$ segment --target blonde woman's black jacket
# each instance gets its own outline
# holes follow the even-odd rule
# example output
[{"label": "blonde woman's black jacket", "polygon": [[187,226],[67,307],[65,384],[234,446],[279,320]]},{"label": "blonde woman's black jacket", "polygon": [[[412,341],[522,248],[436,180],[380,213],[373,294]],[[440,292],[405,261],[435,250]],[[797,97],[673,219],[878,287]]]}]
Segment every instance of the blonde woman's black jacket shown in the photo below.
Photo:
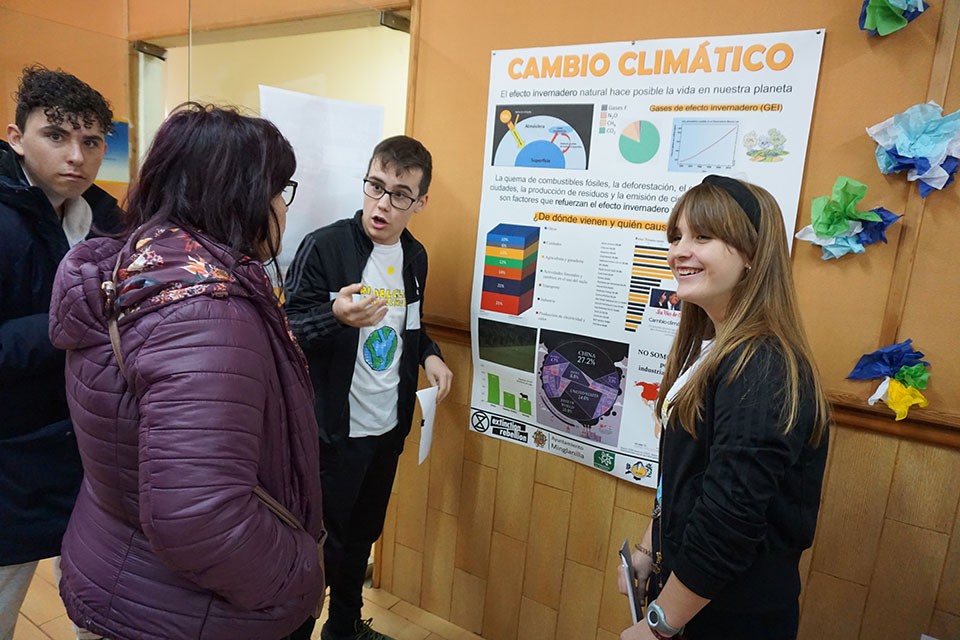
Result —
[{"label": "blonde woman's black jacket", "polygon": [[[333,299],[342,287],[361,282],[363,270],[373,250],[373,243],[363,230],[360,210],[353,218],[340,220],[307,235],[302,242],[287,272],[285,280],[285,306],[292,330],[308,360],[315,396],[315,411],[322,442],[335,442],[349,437],[349,394],[358,351],[359,329],[339,323],[332,312]],[[403,275],[409,327],[410,314],[416,314],[418,329],[408,328],[403,331],[403,350],[399,366],[400,379],[397,398],[397,426],[393,431],[398,452],[402,450],[403,442],[411,427],[419,367],[429,355],[443,356],[422,325],[423,297],[427,274],[427,252],[408,230],[403,230],[400,240],[403,251]]]},{"label": "blonde woman's black jacket", "polygon": [[[802,384],[798,417],[789,433],[783,434],[784,384],[787,373],[780,347],[764,339],[744,369],[733,381],[727,380],[743,346],[723,359],[707,386],[701,421],[696,424],[696,440],[678,426],[664,430],[661,446],[662,513],[654,522],[653,546],[663,554],[664,582],[671,571],[692,591],[713,601],[687,627],[693,631],[714,612],[725,611],[748,614],[796,609],[800,588],[798,565],[801,552],[813,543],[827,451],[828,433],[824,433],[817,448],[808,443],[814,425],[815,401],[808,373]],[[652,598],[658,592],[654,575]]]}]

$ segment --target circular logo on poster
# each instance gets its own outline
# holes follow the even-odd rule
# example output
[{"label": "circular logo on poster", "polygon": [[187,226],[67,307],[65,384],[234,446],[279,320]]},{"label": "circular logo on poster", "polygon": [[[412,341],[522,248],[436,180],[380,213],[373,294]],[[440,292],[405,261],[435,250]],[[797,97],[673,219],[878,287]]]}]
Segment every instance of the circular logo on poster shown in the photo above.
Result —
[{"label": "circular logo on poster", "polygon": [[369,335],[363,346],[363,356],[365,361],[373,371],[383,371],[390,367],[396,354],[398,345],[398,335],[392,327],[381,327]]},{"label": "circular logo on poster", "polygon": [[476,410],[471,417],[471,424],[475,431],[482,433],[486,432],[489,427],[487,414]]}]

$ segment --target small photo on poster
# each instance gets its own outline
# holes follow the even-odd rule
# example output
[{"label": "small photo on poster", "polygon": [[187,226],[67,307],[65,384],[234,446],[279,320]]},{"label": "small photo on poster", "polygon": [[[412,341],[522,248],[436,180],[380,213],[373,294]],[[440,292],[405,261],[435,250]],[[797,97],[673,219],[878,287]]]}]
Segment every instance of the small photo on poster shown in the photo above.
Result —
[{"label": "small photo on poster", "polygon": [[616,447],[619,439],[625,381],[629,348],[627,344],[544,329],[540,333],[538,352],[537,415],[540,423],[586,440]]},{"label": "small photo on poster", "polygon": [[498,364],[533,374],[536,362],[537,340],[537,330],[533,328],[478,318],[478,338],[479,356],[481,360]]},{"label": "small photo on poster", "polygon": [[660,309],[681,310],[681,301],[676,292],[668,289],[652,288],[650,295],[650,307]]}]

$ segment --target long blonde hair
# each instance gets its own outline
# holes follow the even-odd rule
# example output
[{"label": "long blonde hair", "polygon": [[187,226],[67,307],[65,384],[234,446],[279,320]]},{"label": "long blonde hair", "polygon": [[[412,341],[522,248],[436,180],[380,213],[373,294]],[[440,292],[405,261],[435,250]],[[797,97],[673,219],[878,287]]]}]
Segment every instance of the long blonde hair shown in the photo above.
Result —
[{"label": "long blonde hair", "polygon": [[717,328],[703,309],[693,303],[683,302],[679,329],[669,354],[656,405],[656,413],[660,416],[666,395],[680,374],[699,358],[702,340],[714,338],[712,349],[671,402],[669,426],[678,424],[696,439],[696,422],[701,418],[707,386],[722,360],[743,345],[726,383],[738,376],[757,350],[762,340],[772,340],[780,344],[787,373],[781,395],[785,405],[781,414],[784,434],[792,428],[798,417],[802,384],[806,381],[814,395],[816,412],[810,443],[817,446],[829,421],[829,408],[799,315],[781,211],[773,196],[760,186],[743,183],[756,197],[760,206],[759,230],[755,229],[743,209],[724,189],[713,184],[700,184],[688,190],[675,204],[667,225],[668,239],[675,236],[681,215],[691,231],[722,240],[745,256],[751,266],[733,290],[724,322]]}]

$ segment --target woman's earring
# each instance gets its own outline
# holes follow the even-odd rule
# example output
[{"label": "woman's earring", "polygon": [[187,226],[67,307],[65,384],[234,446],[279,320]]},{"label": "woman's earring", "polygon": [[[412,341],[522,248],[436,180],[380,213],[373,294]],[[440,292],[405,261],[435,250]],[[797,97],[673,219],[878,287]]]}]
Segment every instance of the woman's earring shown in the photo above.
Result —
[{"label": "woman's earring", "polygon": [[749,271],[753,268],[752,267],[751,265],[746,265],[745,269],[747,270],[745,271]]}]

